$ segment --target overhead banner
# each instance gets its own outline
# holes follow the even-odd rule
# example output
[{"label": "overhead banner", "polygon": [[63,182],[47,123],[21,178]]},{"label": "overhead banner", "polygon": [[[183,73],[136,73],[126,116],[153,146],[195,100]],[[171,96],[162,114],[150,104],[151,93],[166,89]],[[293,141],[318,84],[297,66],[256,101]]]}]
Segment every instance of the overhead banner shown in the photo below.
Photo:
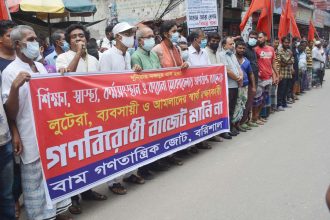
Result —
[{"label": "overhead banner", "polygon": [[218,32],[218,12],[217,1],[215,0],[186,0],[186,12],[188,32],[190,33],[192,31],[198,28],[202,29],[206,32]]},{"label": "overhead banner", "polygon": [[227,81],[224,66],[207,66],[209,67],[192,68],[182,71],[178,68],[140,73],[102,73],[61,76],[55,75],[40,75],[30,81],[30,87],[31,101],[40,156],[45,179],[45,186],[49,196],[48,201],[54,203],[82,192],[175,152],[186,148],[223,132],[227,132],[229,128],[227,92]]}]

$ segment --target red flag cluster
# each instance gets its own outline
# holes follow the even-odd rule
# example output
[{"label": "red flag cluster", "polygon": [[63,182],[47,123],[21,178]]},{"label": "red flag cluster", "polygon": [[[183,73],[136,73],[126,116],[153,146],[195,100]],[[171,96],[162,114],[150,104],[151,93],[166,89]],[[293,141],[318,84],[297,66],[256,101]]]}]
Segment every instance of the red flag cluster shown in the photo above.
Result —
[{"label": "red flag cluster", "polygon": [[310,21],[308,36],[308,41],[313,41],[315,37],[315,33],[317,34],[316,28],[315,27],[312,21]]},{"label": "red flag cluster", "polygon": [[244,28],[249,18],[253,13],[258,11],[261,10],[261,13],[258,22],[257,27],[257,31],[264,32],[269,36],[271,35],[271,27],[273,12],[273,5],[270,3],[273,1],[267,0],[252,0],[251,4],[248,11],[247,12],[240,25],[241,32]]},{"label": "red flag cluster", "polygon": [[9,17],[6,5],[4,0],[0,0],[0,20],[8,20],[9,18]]},{"label": "red flag cluster", "polygon": [[300,33],[295,20],[294,15],[292,11],[291,0],[287,0],[285,10],[282,10],[282,13],[280,19],[279,29],[278,36],[280,39],[285,36],[287,36],[290,32],[292,37],[296,37],[301,38]]}]

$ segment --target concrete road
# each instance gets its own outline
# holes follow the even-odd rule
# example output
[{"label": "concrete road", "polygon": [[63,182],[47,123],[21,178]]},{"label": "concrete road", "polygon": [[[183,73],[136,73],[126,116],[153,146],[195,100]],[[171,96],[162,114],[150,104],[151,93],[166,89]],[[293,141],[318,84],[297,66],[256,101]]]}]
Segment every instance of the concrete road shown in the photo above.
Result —
[{"label": "concrete road", "polygon": [[300,97],[300,99],[291,109],[272,115],[268,123],[247,133],[241,134],[235,139],[218,144],[212,144],[213,149],[203,151],[186,159],[184,165],[180,167],[172,167],[169,171],[157,174],[155,179],[147,182],[143,186],[128,185],[128,194],[123,196],[117,196],[110,193],[104,184],[96,190],[110,196],[106,202],[83,202],[83,214],[73,217],[80,220],[98,220],[102,219],[115,220],[242,220],[325,220],[330,218],[330,214],[326,207],[324,198],[327,187],[330,183],[330,79],[328,70],[325,83],[322,89],[314,89],[310,92]]}]

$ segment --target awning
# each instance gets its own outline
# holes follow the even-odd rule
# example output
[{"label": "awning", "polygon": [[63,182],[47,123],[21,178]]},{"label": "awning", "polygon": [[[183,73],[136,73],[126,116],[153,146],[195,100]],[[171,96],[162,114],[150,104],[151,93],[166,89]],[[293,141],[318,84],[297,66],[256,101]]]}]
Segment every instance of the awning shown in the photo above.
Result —
[{"label": "awning", "polygon": [[80,14],[88,14],[90,15],[96,12],[96,5],[92,4],[90,0],[8,0],[8,5],[11,12],[17,12],[20,10],[26,12],[32,12],[44,14],[61,14],[65,16],[69,13]]}]

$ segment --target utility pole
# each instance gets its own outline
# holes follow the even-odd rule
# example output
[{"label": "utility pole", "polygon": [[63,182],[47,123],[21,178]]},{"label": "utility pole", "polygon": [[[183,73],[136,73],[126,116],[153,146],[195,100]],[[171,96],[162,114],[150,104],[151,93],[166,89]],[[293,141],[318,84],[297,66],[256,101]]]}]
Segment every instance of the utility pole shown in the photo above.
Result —
[{"label": "utility pole", "polygon": [[222,38],[223,35],[223,18],[224,4],[224,0],[219,0],[217,1],[218,5],[218,19],[219,33]]}]

